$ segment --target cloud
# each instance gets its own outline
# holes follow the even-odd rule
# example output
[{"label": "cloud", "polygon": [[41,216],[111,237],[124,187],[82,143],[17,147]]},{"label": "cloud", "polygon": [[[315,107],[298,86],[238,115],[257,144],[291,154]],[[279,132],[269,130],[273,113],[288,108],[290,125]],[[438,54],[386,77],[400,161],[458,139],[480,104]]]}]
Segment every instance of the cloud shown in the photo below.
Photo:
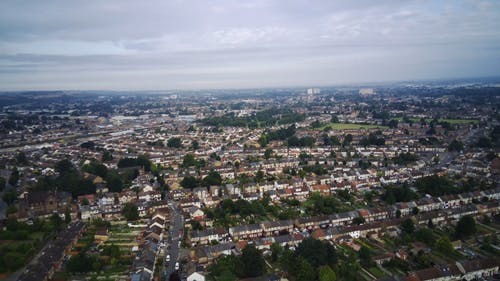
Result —
[{"label": "cloud", "polygon": [[325,85],[345,82],[432,78],[462,76],[500,75],[494,64],[500,61],[500,33],[496,23],[500,15],[500,1],[367,1],[317,1],[293,0],[285,2],[256,0],[246,1],[212,0],[205,1],[183,0],[171,1],[151,0],[146,4],[132,0],[114,1],[64,1],[34,2],[5,0],[0,2],[0,89],[121,89],[125,87],[136,89],[147,89],[282,86],[309,85]]}]

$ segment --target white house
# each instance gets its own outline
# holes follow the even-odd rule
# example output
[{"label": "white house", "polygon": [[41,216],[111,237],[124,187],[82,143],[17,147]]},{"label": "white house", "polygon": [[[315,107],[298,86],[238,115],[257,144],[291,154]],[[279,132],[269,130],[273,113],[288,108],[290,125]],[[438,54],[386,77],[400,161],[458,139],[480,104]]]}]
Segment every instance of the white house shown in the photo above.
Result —
[{"label": "white house", "polygon": [[205,276],[197,272],[195,272],[193,273],[187,277],[187,281],[205,281]]}]

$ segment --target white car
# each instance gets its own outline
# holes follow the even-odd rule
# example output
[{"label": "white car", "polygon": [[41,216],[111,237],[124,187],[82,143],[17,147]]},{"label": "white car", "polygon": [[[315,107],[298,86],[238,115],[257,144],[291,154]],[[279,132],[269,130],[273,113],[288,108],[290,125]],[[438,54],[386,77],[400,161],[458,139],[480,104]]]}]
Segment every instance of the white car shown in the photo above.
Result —
[{"label": "white car", "polygon": [[175,265],[175,270],[179,270],[179,264],[177,261]]},{"label": "white car", "polygon": [[166,261],[169,262],[170,260],[170,255],[167,255],[166,257]]}]

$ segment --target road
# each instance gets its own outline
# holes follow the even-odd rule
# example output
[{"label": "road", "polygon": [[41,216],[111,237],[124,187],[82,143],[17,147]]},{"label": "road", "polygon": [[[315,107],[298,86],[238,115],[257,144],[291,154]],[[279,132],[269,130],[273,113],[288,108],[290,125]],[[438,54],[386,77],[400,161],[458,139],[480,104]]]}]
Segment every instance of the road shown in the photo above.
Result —
[{"label": "road", "polygon": [[[171,223],[168,236],[167,243],[167,248],[165,256],[164,268],[165,280],[167,280],[170,274],[175,271],[175,263],[179,261],[180,243],[182,240],[182,233],[184,229],[184,219],[182,213],[177,204],[172,200],[169,205],[171,212]],[[170,255],[170,261],[166,261],[167,255]]]}]

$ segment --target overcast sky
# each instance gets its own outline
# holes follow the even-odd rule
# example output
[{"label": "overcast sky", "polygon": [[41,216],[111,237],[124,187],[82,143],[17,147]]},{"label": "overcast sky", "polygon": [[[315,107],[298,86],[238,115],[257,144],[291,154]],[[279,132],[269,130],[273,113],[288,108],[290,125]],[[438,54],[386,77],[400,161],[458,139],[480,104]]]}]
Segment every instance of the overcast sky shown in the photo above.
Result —
[{"label": "overcast sky", "polygon": [[103,1],[77,0],[45,1],[1,0],[0,5],[0,90],[151,90],[217,88],[246,88],[292,86],[318,86],[348,83],[491,76],[500,76],[500,1],[415,1],[393,0],[381,1],[249,0],[221,1],[199,0]]}]

